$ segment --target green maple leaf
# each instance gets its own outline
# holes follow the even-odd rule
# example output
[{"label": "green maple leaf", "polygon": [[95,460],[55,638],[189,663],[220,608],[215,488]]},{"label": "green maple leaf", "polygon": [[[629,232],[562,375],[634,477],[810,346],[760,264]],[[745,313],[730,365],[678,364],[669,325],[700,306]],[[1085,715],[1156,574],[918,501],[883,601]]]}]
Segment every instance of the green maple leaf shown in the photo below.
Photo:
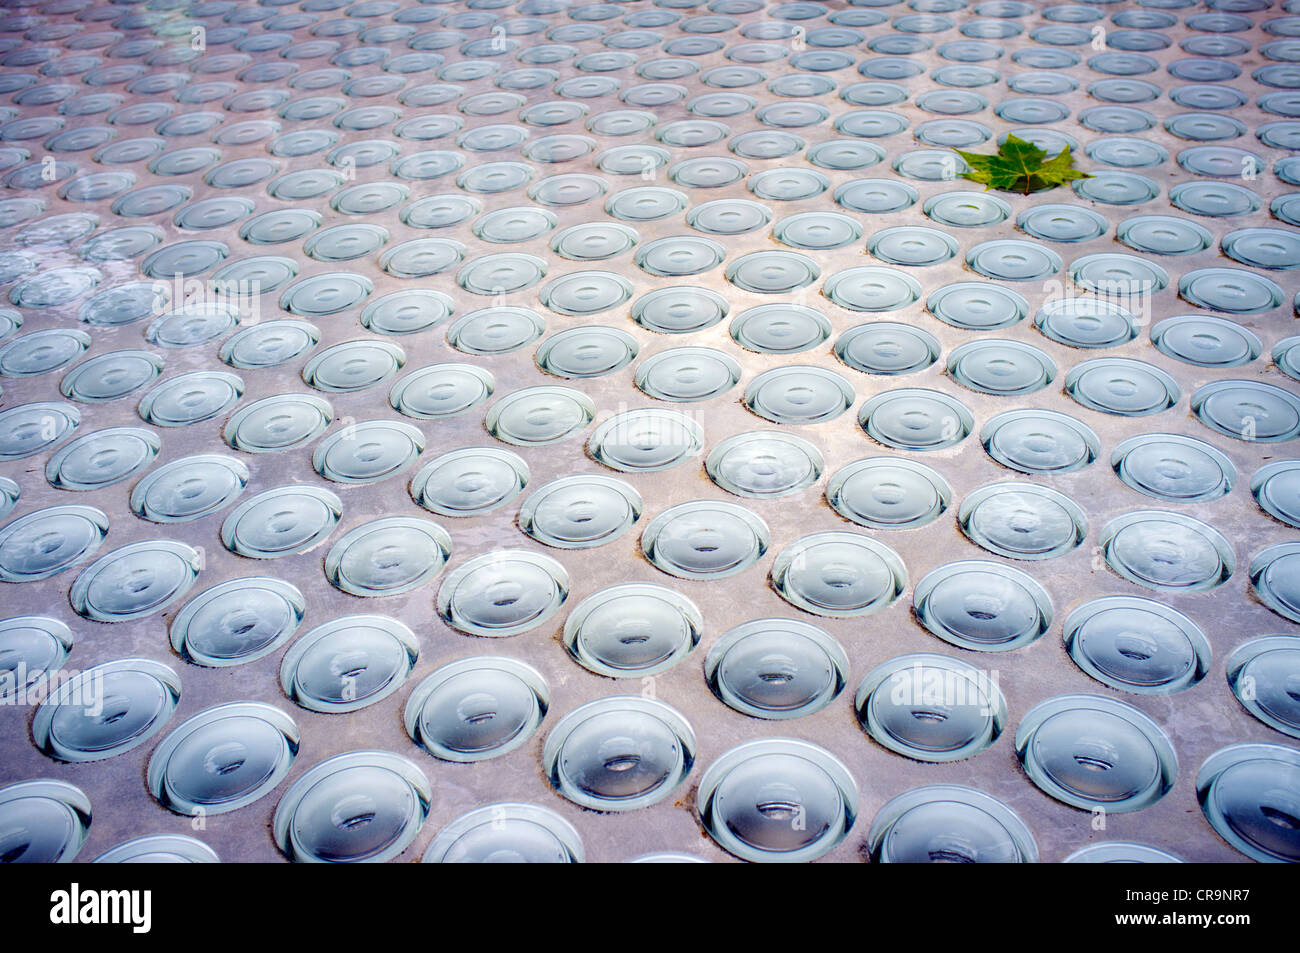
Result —
[{"label": "green maple leaf", "polygon": [[1056,156],[1048,161],[1046,151],[1031,143],[1009,134],[996,155],[989,155],[955,150],[969,167],[969,171],[961,173],[962,177],[985,185],[987,189],[1022,192],[1028,194],[1037,190],[1055,187],[1076,179],[1092,177],[1091,175],[1073,167],[1070,150],[1067,146]]}]

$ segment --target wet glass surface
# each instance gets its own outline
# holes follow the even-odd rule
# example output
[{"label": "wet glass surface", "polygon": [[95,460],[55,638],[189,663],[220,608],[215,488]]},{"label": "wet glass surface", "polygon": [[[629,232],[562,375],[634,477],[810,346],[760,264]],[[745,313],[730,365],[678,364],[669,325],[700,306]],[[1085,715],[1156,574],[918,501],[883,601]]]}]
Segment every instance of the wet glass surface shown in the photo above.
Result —
[{"label": "wet glass surface", "polygon": [[[0,22],[0,763],[0,860],[699,860],[1054,861],[1300,859],[1296,627],[1300,625],[1300,339],[1294,331],[1300,269],[1300,36],[1291,2],[1055,4],[866,1],[843,4],[662,0],[572,6],[545,0],[406,3],[23,0]],[[990,152],[1013,133],[1093,174],[1048,192],[981,191],[953,149]],[[193,810],[234,812],[230,823],[191,830]],[[1074,818],[1099,807],[1114,815],[1103,837]],[[60,685],[42,704],[27,697],[42,677]]]}]

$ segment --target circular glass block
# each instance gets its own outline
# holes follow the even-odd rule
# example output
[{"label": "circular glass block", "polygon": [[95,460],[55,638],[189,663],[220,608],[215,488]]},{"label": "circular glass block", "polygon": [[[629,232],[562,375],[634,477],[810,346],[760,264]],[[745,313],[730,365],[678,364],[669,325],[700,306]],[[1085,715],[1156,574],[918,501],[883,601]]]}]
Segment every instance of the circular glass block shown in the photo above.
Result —
[{"label": "circular glass block", "polygon": [[446,576],[437,594],[437,610],[443,621],[453,628],[470,635],[500,637],[516,635],[542,625],[561,608],[569,593],[569,576],[563,566],[549,557],[522,550],[505,549],[485,553],[467,560]]},{"label": "circular glass block", "polygon": [[980,439],[990,457],[1007,468],[1030,474],[1072,472],[1093,463],[1100,451],[1100,441],[1091,428],[1066,415],[1047,410],[1028,409],[1001,413],[988,421],[981,432]]},{"label": "circular glass block", "polygon": [[[159,427],[181,427],[217,416],[237,403],[244,391],[243,381],[234,374],[209,371],[197,371],[168,379],[148,392],[140,402],[137,411],[143,421]],[[292,401],[300,399],[286,394],[282,399]],[[267,403],[277,398],[266,398]]]},{"label": "circular glass block", "polygon": [[1143,694],[1168,694],[1188,689],[1206,676],[1211,660],[1211,647],[1202,630],[1187,616],[1159,603],[1143,598],[1114,596],[1094,599],[1078,607],[1067,616],[1063,625],[1064,644],[1073,661],[1088,675],[1113,688]]},{"label": "circular glass block", "polygon": [[830,180],[822,174],[812,170],[795,167],[786,169],[771,169],[756,173],[749,178],[748,188],[758,198],[773,201],[796,201],[810,199],[827,190],[830,186]]},{"label": "circular glass block", "polygon": [[558,278],[546,285],[540,292],[540,299],[547,308],[558,313],[573,316],[587,316],[607,311],[624,303],[632,297],[633,289],[631,283],[624,277],[608,272],[579,272]]},{"label": "circular glass block", "polygon": [[[427,278],[444,272],[463,260],[466,248],[461,244],[447,239],[424,238],[405,242],[391,248],[381,255],[378,262],[382,270],[398,278]],[[377,235],[374,244],[376,248],[380,245]],[[313,240],[318,239],[327,233],[321,232]],[[317,254],[311,257],[318,257],[321,253],[317,248]]]},{"label": "circular glass block", "polygon": [[106,402],[124,397],[155,380],[163,371],[163,361],[151,352],[139,350],[121,350],[94,357],[75,366],[60,381],[60,391],[64,396],[76,401],[90,403]]},{"label": "circular glass block", "polygon": [[1116,346],[1136,338],[1138,331],[1138,319],[1130,310],[1104,298],[1063,297],[1049,299],[1035,317],[1035,327],[1048,338],[1071,347],[1086,348],[1100,348]]},{"label": "circular glass block", "polygon": [[398,474],[414,463],[424,448],[424,436],[418,429],[407,424],[391,421],[378,420],[349,425],[325,438],[317,445],[312,458],[313,467],[321,476],[339,483],[362,484],[375,482]]},{"label": "circular glass block", "polygon": [[[390,391],[389,402],[392,407],[407,416],[419,419],[441,419],[463,413],[478,406],[491,396],[495,388],[495,380],[490,372],[474,365],[464,364],[434,364],[420,369],[399,380]],[[423,450],[423,438],[420,434],[416,456]],[[413,439],[420,433],[415,431],[411,435]]]},{"label": "circular glass block", "polygon": [[41,331],[37,331],[14,338],[0,346],[0,376],[15,378],[36,376],[61,368],[81,356],[91,345],[91,336],[80,330],[64,328],[52,328]]},{"label": "circular glass block", "polygon": [[[830,140],[817,144],[808,149],[805,154],[808,161],[821,168],[840,171],[858,171],[877,164],[885,159],[885,151],[875,144],[856,140]],[[897,93],[887,93],[889,97]]]},{"label": "circular glass block", "polygon": [[214,850],[199,840],[183,835],[155,834],[134,838],[117,845],[95,858],[92,863],[134,863],[157,864],[182,863],[219,863],[220,859]]},{"label": "circular glass block", "polygon": [[1165,288],[1168,283],[1168,274],[1162,268],[1134,256],[1115,254],[1086,255],[1071,262],[1070,273],[1072,280],[1086,292],[1112,297],[1134,297],[1150,295]]},{"label": "circular glass block", "polygon": [[888,607],[900,596],[906,585],[907,573],[902,560],[895,551],[867,536],[854,532],[827,532],[801,537],[777,554],[771,572],[772,586],[781,597],[794,606],[817,615],[832,617],[853,617],[867,615]]},{"label": "circular glass block", "polygon": [[1146,168],[1163,164],[1169,157],[1166,149],[1145,139],[1116,136],[1108,136],[1089,143],[1085,150],[1088,156],[1096,161],[1121,168]]},{"label": "circular glass block", "polygon": [[[1270,212],[1277,219],[1291,225],[1296,225],[1300,220],[1300,194],[1292,192],[1278,197],[1270,203]],[[1293,168],[1300,168],[1293,164]]]},{"label": "circular glass block", "polygon": [[212,454],[198,454],[175,460],[155,470],[139,482],[131,493],[130,504],[137,516],[158,523],[183,522],[207,516],[232,503],[244,490],[249,479],[249,470],[235,458]]},{"label": "circular glass block", "polygon": [[334,345],[318,353],[306,364],[301,373],[302,380],[313,388],[329,393],[353,393],[376,385],[394,376],[405,363],[405,352],[392,342],[367,340],[353,340]]},{"label": "circular glass block", "polygon": [[531,309],[511,307],[496,307],[471,312],[452,324],[447,331],[447,343],[458,350],[472,354],[502,354],[524,347],[541,337],[545,330],[545,320]]},{"label": "circular glass block", "polygon": [[59,671],[73,646],[72,632],[64,623],[51,618],[36,616],[21,616],[0,620],[0,700],[25,700],[28,691],[36,687],[45,687],[54,674]]},{"label": "circular glass block", "polygon": [[675,411],[652,409],[625,411],[611,417],[594,430],[588,442],[588,451],[597,462],[621,472],[646,472],[667,469],[679,465],[701,453],[704,441],[702,428],[693,418]]},{"label": "circular glass block", "polygon": [[1300,543],[1283,543],[1263,549],[1252,559],[1249,571],[1251,584],[1257,597],[1269,608],[1291,621],[1300,621]]},{"label": "circular glass block", "polygon": [[1274,364],[1281,372],[1294,379],[1300,380],[1300,336],[1293,336],[1277,342],[1270,355]]},{"label": "circular glass block", "polygon": [[293,320],[276,320],[247,327],[226,339],[220,351],[220,360],[234,368],[248,369],[279,366],[307,352],[318,342],[320,333],[316,327],[306,322]]},{"label": "circular glass block", "polygon": [[630,529],[641,516],[643,502],[635,489],[622,481],[601,476],[580,475],[555,480],[540,487],[523,502],[518,519],[520,528],[528,535],[546,545],[564,549],[584,549],[603,545],[617,539]]},{"label": "circular glass block", "polygon": [[1181,863],[1182,859],[1171,853],[1157,848],[1137,843],[1114,841],[1094,844],[1075,851],[1064,859],[1063,863]]},{"label": "circular glass block", "polygon": [[686,215],[686,222],[689,226],[707,234],[729,236],[749,233],[767,224],[771,219],[771,211],[759,203],[737,199],[724,199],[705,203],[692,207]]},{"label": "circular glass block", "polygon": [[484,215],[474,223],[473,232],[482,240],[494,243],[511,243],[531,241],[546,234],[556,227],[558,220],[554,213],[535,207],[525,206],[497,209]]},{"label": "circular glass block", "polygon": [[842,517],[872,529],[907,529],[920,527],[933,521],[947,509],[951,498],[951,489],[940,474],[929,467],[900,458],[879,457],[861,460],[848,464],[831,474],[826,490],[827,501]]},{"label": "circular glass block", "polygon": [[1154,199],[1160,195],[1160,186],[1149,178],[1134,173],[1119,171],[1098,171],[1089,178],[1075,180],[1070,184],[1076,194],[1083,198],[1109,205],[1124,206],[1140,204]]},{"label": "circular glass block", "polygon": [[837,188],[833,195],[835,202],[848,210],[868,214],[884,214],[901,211],[914,205],[919,200],[919,193],[913,187],[893,179],[863,179],[849,182]]},{"label": "circular glass block", "polygon": [[605,211],[619,220],[642,222],[656,221],[672,216],[686,208],[689,203],[687,195],[676,190],[647,186],[620,191],[610,196],[605,203]]},{"label": "circular glass block", "polygon": [[1053,381],[1057,372],[1055,362],[1040,349],[1014,340],[1001,339],[972,341],[958,347],[950,353],[947,368],[949,374],[960,384],[978,392],[1000,396],[1023,395],[1042,389]]},{"label": "circular glass block", "polygon": [[1059,272],[1062,266],[1061,258],[1050,249],[1032,242],[1006,239],[981,243],[970,250],[966,256],[966,262],[969,267],[988,278],[1005,281],[1032,281],[1046,278]]},{"label": "circular glass block", "polygon": [[[1182,255],[1193,254],[1209,247],[1213,242],[1213,237],[1209,230],[1193,222],[1173,217],[1152,215],[1134,217],[1121,222],[1117,230],[1117,237],[1125,244],[1139,252],[1162,255]],[[1120,289],[1115,293],[1125,293]]]},{"label": "circular glass block", "polygon": [[71,587],[69,599],[74,610],[83,617],[101,622],[122,622],[140,618],[160,611],[185,594],[196,582],[203,563],[202,553],[184,544],[163,539],[126,545],[104,555],[81,572]]},{"label": "circular glass block", "polygon": [[354,596],[384,596],[408,592],[428,582],[442,570],[452,550],[451,536],[440,526],[428,520],[405,517],[384,517],[354,528],[338,540],[325,558],[325,576],[337,588]]},{"label": "circular glass block", "polygon": [[1170,434],[1151,434],[1128,438],[1116,446],[1111,459],[1112,468],[1125,484],[1147,495],[1166,502],[1183,503],[1206,502],[1227,494],[1236,482],[1237,472],[1229,458],[1207,443],[1193,438]]},{"label": "circular glass block", "polygon": [[638,233],[630,227],[613,223],[597,222],[573,226],[556,235],[551,244],[552,250],[564,258],[576,261],[600,261],[615,257],[633,248],[639,240]]},{"label": "circular glass block", "polygon": [[1179,281],[1179,296],[1196,306],[1232,314],[1253,314],[1272,310],[1283,304],[1286,295],[1278,284],[1263,276],[1238,268],[1205,268],[1186,273]]},{"label": "circular glass block", "polygon": [[463,266],[457,274],[457,283],[468,292],[483,295],[499,296],[531,288],[544,278],[547,270],[545,261],[533,256],[509,253],[503,253],[475,258]]},{"label": "circular glass block", "polygon": [[467,221],[481,211],[481,203],[477,200],[461,194],[428,195],[403,207],[400,216],[402,222],[412,227],[429,229],[453,227]]},{"label": "circular glass block", "polygon": [[922,292],[921,284],[909,275],[895,269],[879,266],[864,266],[847,269],[836,273],[826,279],[822,291],[833,302],[847,309],[862,312],[886,312],[900,310],[920,299]]},{"label": "circular glass block", "polygon": [[377,615],[354,615],[336,618],[313,629],[295,641],[284,655],[280,669],[280,682],[286,696],[305,709],[325,713],[344,713],[358,710],[380,701],[398,690],[410,674],[419,654],[418,640],[411,630],[395,619]]},{"label": "circular glass block", "polygon": [[[695,236],[673,236],[652,241],[639,248],[635,256],[636,265],[651,275],[667,277],[680,277],[700,274],[713,268],[722,262],[726,254],[725,249],[718,243],[706,238]],[[573,313],[591,313],[585,310]]]},{"label": "circular glass block", "polygon": [[804,255],[782,251],[760,251],[744,255],[732,261],[727,267],[725,274],[727,280],[743,290],[760,294],[788,294],[813,283],[821,274],[820,269],[812,259]]},{"label": "circular glass block", "polygon": [[923,207],[924,214],[935,222],[952,227],[977,228],[995,225],[1010,217],[1011,207],[1001,199],[978,192],[955,191],[942,193],[926,200]]},{"label": "circular glass block", "polygon": [[861,238],[863,230],[857,222],[845,215],[829,212],[803,212],[783,219],[774,225],[773,236],[784,245],[805,250],[824,251],[849,245]]},{"label": "circular glass block", "polygon": [[715,484],[738,496],[753,498],[772,498],[798,492],[819,480],[824,466],[822,455],[813,445],[800,438],[777,431],[742,433],[723,440],[710,453],[705,462],[706,473]]},{"label": "circular glass block", "polygon": [[205,590],[182,607],[171,624],[170,641],[173,649],[186,661],[209,667],[226,667],[254,661],[275,651],[297,631],[306,610],[306,600],[296,587],[278,579],[267,577],[252,577],[232,580]]},{"label": "circular glass block", "polygon": [[272,823],[274,840],[282,852],[294,862],[384,862],[399,856],[417,836],[429,812],[433,792],[422,771],[412,761],[387,751],[355,751],[333,757],[314,766],[296,780],[279,802]]},{"label": "circular glass block", "polygon": [[152,464],[161,447],[161,440],[151,431],[136,427],[122,427],[103,430],[83,435],[66,444],[51,456],[45,470],[46,479],[53,487],[66,490],[89,491],[108,486],[137,475]]},{"label": "circular glass block", "polygon": [[300,740],[299,728],[290,716],[269,704],[238,702],[211,707],[191,717],[169,733],[153,752],[148,763],[146,783],[151,794],[167,809],[183,815],[202,816],[226,813],[250,805],[274,789],[288,773],[296,757]]},{"label": "circular glass block", "polygon": [[1081,545],[1087,534],[1088,522],[1084,510],[1074,501],[1055,490],[1034,484],[1013,482],[990,484],[975,490],[964,499],[957,515],[958,525],[964,534],[980,547],[998,555],[1016,559],[1037,560],[1054,558],[1065,554]]},{"label": "circular glass block", "polygon": [[1183,315],[1162,320],[1152,327],[1150,334],[1153,343],[1162,353],[1186,363],[1204,367],[1227,367],[1240,366],[1256,359],[1264,347],[1251,331],[1227,319],[1196,315]]},{"label": "circular glass block", "polygon": [[1016,813],[999,800],[972,788],[946,784],[919,787],[891,799],[878,812],[867,835],[867,844],[872,860],[878,863],[1037,863],[1038,853],[1032,833]]},{"label": "circular glass block", "polygon": [[47,755],[61,761],[77,763],[102,760],[120,755],[142,744],[158,732],[173,715],[181,694],[181,680],[171,668],[155,661],[139,658],[125,658],[97,665],[61,682],[38,707],[32,725],[32,737],[37,748]]},{"label": "circular glass block", "polygon": [[1287,635],[1274,635],[1251,640],[1239,646],[1227,659],[1226,670],[1228,683],[1235,697],[1249,713],[1273,729],[1294,737],[1300,737],[1300,693],[1296,688],[1300,681],[1300,639]]},{"label": "circular glass block", "polygon": [[[958,147],[980,144],[992,137],[992,130],[980,123],[959,119],[938,119],[922,123],[914,131],[914,135],[918,142],[928,145]],[[926,105],[933,105],[928,100]]]},{"label": "circular glass block", "polygon": [[48,578],[87,559],[100,547],[109,529],[108,517],[97,508],[77,505],[62,505],[36,510],[12,521],[0,529],[0,582],[29,582]]},{"label": "circular glass block", "polygon": [[204,344],[234,330],[239,320],[239,315],[234,308],[215,303],[189,304],[167,313],[150,324],[145,333],[146,340],[161,347],[182,348]]},{"label": "circular glass block", "polygon": [[1003,565],[984,561],[956,561],[933,570],[918,582],[914,591],[913,606],[917,618],[928,631],[951,644],[978,651],[1006,651],[1022,647],[1038,639],[1050,626],[1053,614],[1050,598],[1045,589],[1027,574]]},{"label": "circular glass block", "polygon": [[644,360],[637,369],[635,383],[639,390],[654,398],[678,402],[689,402],[707,400],[726,392],[738,382],[741,372],[738,362],[723,352],[708,348],[685,347],[666,350]]},{"label": "circular glass block", "polygon": [[501,398],[489,408],[485,421],[486,431],[498,440],[518,446],[540,446],[568,439],[587,426],[594,418],[595,408],[590,398],[580,391],[558,386],[537,386],[516,391]]},{"label": "circular glass block", "polygon": [[272,452],[293,449],[309,442],[317,437],[326,429],[333,418],[333,408],[324,398],[302,394],[284,394],[261,399],[243,407],[230,418],[223,431],[224,440],[235,449],[253,453]]},{"label": "circular glass block", "polygon": [[641,549],[654,566],[671,575],[689,579],[715,579],[733,575],[753,566],[766,552],[771,537],[766,524],[752,512],[737,504],[699,500],[671,506],[651,520],[642,533]]},{"label": "circular glass block", "polygon": [[907,119],[895,112],[883,110],[861,109],[842,114],[837,117],[834,126],[836,131],[846,135],[864,138],[882,138],[897,134],[908,127]]},{"label": "circular glass block", "polygon": [[849,669],[848,657],[838,642],[821,628],[801,621],[769,618],[747,622],[730,629],[719,637],[710,650],[704,662],[706,680],[715,695],[731,708],[752,717],[776,720],[794,718],[814,713],[828,706],[845,687]]},{"label": "circular glass block", "polygon": [[571,656],[586,669],[613,678],[647,677],[664,672],[678,664],[695,648],[701,636],[702,618],[695,605],[680,594],[658,586],[645,584],[627,584],[604,589],[588,597],[576,606],[565,623],[563,641]]},{"label": "circular glass block", "polygon": [[384,246],[389,238],[388,230],[364,223],[350,223],[336,226],[317,232],[304,243],[304,253],[314,260],[328,262],[341,262],[369,256]]},{"label": "circular glass block", "polygon": [[899,450],[932,451],[955,446],[970,434],[974,426],[973,414],[962,404],[946,394],[936,390],[903,388],[883,392],[865,401],[859,411],[859,424],[868,435],[883,445]]},{"label": "circular glass block", "polygon": [[342,503],[336,495],[327,490],[306,485],[290,485],[267,490],[247,500],[231,512],[222,523],[221,536],[223,545],[233,553],[250,558],[274,558],[304,553],[323,542],[334,529],[342,513]]},{"label": "circular glass block", "polygon": [[874,322],[849,328],[835,341],[834,350],[837,358],[848,366],[864,373],[878,375],[898,375],[914,373],[926,369],[938,359],[940,347],[938,340],[926,332],[906,324],[891,322]]},{"label": "circular glass block", "polygon": [[670,334],[687,333],[704,329],[720,322],[729,312],[730,306],[722,296],[707,289],[689,286],[673,286],[652,291],[638,298],[631,308],[632,319],[649,330]]},{"label": "circular glass block", "polygon": [[1262,203],[1258,194],[1242,186],[1221,182],[1188,182],[1170,188],[1170,201],[1176,207],[1193,214],[1215,217],[1225,217],[1246,214],[1259,208]]},{"label": "circular glass block", "polygon": [[1086,361],[1073,367],[1065,378],[1065,392],[1083,406],[1104,413],[1128,417],[1146,416],[1164,411],[1175,405],[1181,396],[1178,386],[1172,377],[1153,365],[1137,360],[1121,358],[1106,358]]},{"label": "circular glass block", "polygon": [[874,740],[891,751],[925,762],[948,762],[973,757],[992,745],[1003,732],[1007,705],[994,675],[958,659],[932,654],[914,654],[892,658],[869,671],[857,690],[854,705],[860,725]]},{"label": "circular glass block", "polygon": [[985,282],[960,282],[942,287],[930,295],[925,306],[933,316],[947,324],[966,330],[995,330],[1010,327],[1025,319],[1029,310],[1028,302],[1016,292]]},{"label": "circular glass block", "polygon": [[1101,528],[1099,542],[1106,564],[1121,577],[1151,589],[1171,591],[1194,591],[1213,588],[1225,582],[1235,570],[1236,563],[1231,544],[1214,528],[1195,519],[1170,512],[1158,511],[1136,511],[1117,517]]},{"label": "circular glass block", "polygon": [[599,811],[627,811],[649,806],[670,796],[692,770],[697,742],[689,723],[671,707],[659,701],[637,696],[612,696],[587,703],[569,713],[552,728],[543,747],[542,764],[548,779],[559,793],[580,806]]},{"label": "circular glass block", "polygon": [[429,754],[444,761],[468,763],[497,757],[515,749],[529,740],[543,720],[549,707],[549,691],[542,675],[530,666],[510,658],[478,656],[457,661],[438,668],[417,685],[404,708],[404,723],[409,736]]},{"label": "circular glass block", "polygon": [[1219,380],[1201,387],[1191,395],[1191,410],[1204,425],[1217,432],[1241,440],[1271,443],[1291,440],[1300,434],[1300,397],[1279,387],[1253,380]]},{"label": "circular glass block", "polygon": [[847,835],[857,817],[858,788],[847,768],[829,752],[815,745],[792,739],[766,739],[738,745],[714,760],[701,779],[696,800],[704,829],[720,847],[745,860],[760,862],[801,862],[816,859],[836,847]]},{"label": "circular glass block", "polygon": [[1075,694],[1048,699],[1028,711],[1018,727],[1015,741],[1017,754],[1028,777],[1049,796],[1082,810],[1121,813],[1142,810],[1160,800],[1172,788],[1179,766],[1172,743],[1159,725],[1133,706],[1097,695]]},{"label": "circular glass block", "polygon": [[1295,792],[1300,789],[1300,750],[1273,744],[1236,744],[1221,749],[1205,760],[1196,776],[1197,799],[1210,826],[1232,847],[1258,862],[1300,862],[1300,823],[1295,802]]},{"label": "circular glass block", "polygon": [[92,818],[90,801],[82,790],[66,782],[47,779],[19,781],[0,788],[0,822],[5,833],[0,839],[0,855],[9,863],[68,863],[74,860],[84,844]]},{"label": "circular glass block", "polygon": [[778,424],[801,425],[821,423],[835,419],[849,409],[855,397],[851,384],[839,374],[814,365],[790,365],[763,372],[753,379],[745,391],[744,404],[750,411],[763,418]]},{"label": "circular glass block", "polygon": [[867,251],[875,257],[889,264],[916,267],[936,265],[951,259],[958,253],[959,247],[955,239],[936,229],[918,226],[898,226],[879,230],[872,234],[867,243]]},{"label": "circular glass block", "polygon": [[748,309],[735,317],[730,324],[729,333],[736,342],[746,349],[760,353],[791,354],[815,348],[827,339],[831,332],[831,323],[824,315],[814,309],[794,304],[772,304]]},{"label": "circular glass block", "polygon": [[524,803],[500,803],[479,808],[459,817],[438,833],[423,856],[423,863],[581,863],[586,859],[578,831],[559,815],[547,809]]},{"label": "circular glass block", "polygon": [[512,452],[496,448],[469,448],[453,451],[436,457],[420,469],[411,481],[410,492],[413,500],[425,509],[443,516],[470,516],[488,512],[506,504],[521,492],[529,480],[529,469],[523,460]]},{"label": "circular glass block", "polygon": [[1264,512],[1287,525],[1300,528],[1300,460],[1282,460],[1264,465],[1252,477],[1250,488],[1255,501]]}]

